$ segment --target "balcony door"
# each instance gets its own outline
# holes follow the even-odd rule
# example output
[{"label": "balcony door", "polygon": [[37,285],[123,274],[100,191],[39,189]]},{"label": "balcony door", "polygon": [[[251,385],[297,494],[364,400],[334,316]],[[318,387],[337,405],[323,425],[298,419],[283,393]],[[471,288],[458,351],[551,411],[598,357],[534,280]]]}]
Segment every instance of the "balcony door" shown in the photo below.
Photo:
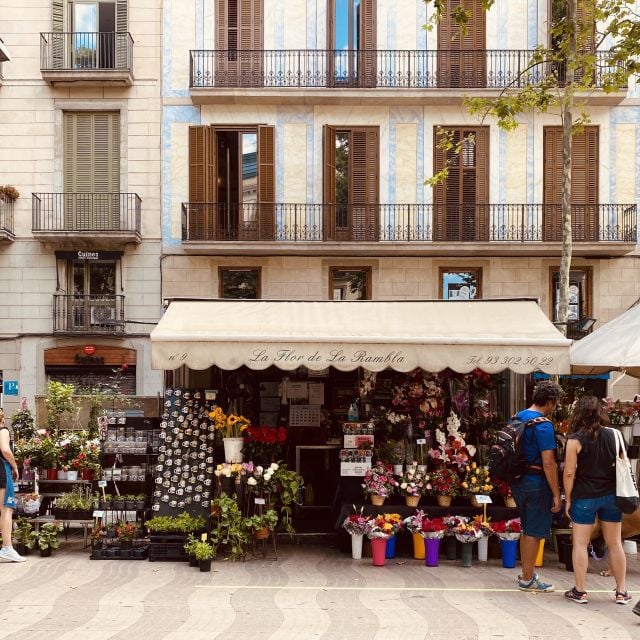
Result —
[{"label": "balcony door", "polygon": [[[482,0],[446,0],[446,4],[442,19],[438,25],[438,88],[474,88],[486,86],[486,15],[482,5]],[[461,9],[465,10],[468,20],[464,29],[456,22],[455,13]]]},{"label": "balcony door", "polygon": [[72,231],[93,231],[100,232],[117,231],[120,227],[120,114],[116,112],[97,113],[93,112],[64,113],[64,229]]},{"label": "balcony door", "polygon": [[328,28],[327,32],[328,38],[327,81],[330,86],[376,87],[376,37],[375,0],[328,0]]},{"label": "balcony door", "polygon": [[[598,168],[599,128],[595,126],[586,126],[582,132],[573,134],[572,149],[571,192],[572,224],[573,241],[598,241],[599,235],[598,204]],[[562,195],[563,139],[562,127],[557,126],[544,127],[544,189],[543,240],[549,242],[562,242]]]},{"label": "balcony door", "polygon": [[[54,68],[68,68],[77,70],[126,68],[128,62],[127,49],[127,24],[128,0],[73,0],[65,4],[64,0],[52,0],[53,17],[52,22],[54,32],[52,45],[54,61]],[[64,36],[65,32],[72,32],[69,40]]]},{"label": "balcony door", "polygon": [[274,128],[265,126],[231,129],[208,126],[194,126],[189,129],[189,155],[190,169],[189,176],[188,237],[192,240],[272,240],[275,235]]},{"label": "balcony door", "polygon": [[434,131],[434,161],[435,173],[447,169],[446,179],[434,187],[434,240],[442,242],[466,242],[475,241],[486,242],[489,238],[489,217],[488,213],[489,187],[489,127],[447,129],[453,147],[445,150],[438,147],[441,137],[438,126]]},{"label": "balcony door", "polygon": [[67,326],[77,330],[83,329],[89,331],[93,329],[116,326],[117,320],[116,297],[116,260],[70,260],[69,264],[69,290],[73,292],[73,296],[67,299],[71,301],[67,308]]},{"label": "balcony door", "polygon": [[324,239],[338,241],[377,241],[379,236],[379,129],[375,127],[341,128],[326,125],[324,129]]},{"label": "balcony door", "polygon": [[239,86],[260,87],[263,83],[263,0],[216,0],[216,36],[215,83],[219,86]]}]

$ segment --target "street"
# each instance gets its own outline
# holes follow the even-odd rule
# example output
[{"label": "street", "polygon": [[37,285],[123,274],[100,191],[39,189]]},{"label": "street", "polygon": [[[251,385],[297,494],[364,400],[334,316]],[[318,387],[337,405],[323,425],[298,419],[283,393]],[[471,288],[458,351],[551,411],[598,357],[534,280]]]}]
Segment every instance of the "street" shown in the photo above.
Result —
[{"label": "street", "polygon": [[[632,613],[631,606],[616,606],[613,601],[613,579],[598,576],[605,563],[591,560],[588,579],[589,605],[578,605],[564,600],[563,591],[573,586],[572,575],[557,563],[557,555],[549,550],[540,575],[557,586],[554,594],[537,595],[519,592],[515,585],[516,570],[503,569],[498,559],[463,569],[458,562],[442,560],[438,568],[426,568],[421,561],[405,558],[387,561],[386,567],[373,567],[369,558],[356,561],[332,547],[279,544],[279,560],[253,559],[237,563],[214,561],[212,573],[202,573],[182,562],[114,561],[91,561],[77,540],[69,540],[49,559],[30,554],[26,563],[0,565],[1,600],[0,638],[30,639],[211,640],[215,638],[269,640],[325,638],[332,640],[384,640],[388,639],[463,640],[502,638],[509,640],[590,638],[620,640],[640,637],[640,618]],[[628,556],[628,588],[636,601],[640,596],[640,560]]]}]

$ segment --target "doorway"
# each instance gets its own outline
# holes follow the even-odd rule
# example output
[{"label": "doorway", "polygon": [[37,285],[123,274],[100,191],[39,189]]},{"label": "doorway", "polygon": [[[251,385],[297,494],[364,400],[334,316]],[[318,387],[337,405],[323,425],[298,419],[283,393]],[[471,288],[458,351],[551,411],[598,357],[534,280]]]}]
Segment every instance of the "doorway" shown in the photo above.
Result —
[{"label": "doorway", "polygon": [[116,325],[118,317],[116,306],[116,260],[100,260],[94,261],[74,260],[70,262],[69,279],[69,290],[74,292],[67,309],[68,315],[68,325],[76,330]]},{"label": "doorway", "polygon": [[115,50],[116,10],[114,2],[76,2],[72,4],[71,26],[74,34],[73,57],[73,67],[77,69],[114,68],[115,64]]}]

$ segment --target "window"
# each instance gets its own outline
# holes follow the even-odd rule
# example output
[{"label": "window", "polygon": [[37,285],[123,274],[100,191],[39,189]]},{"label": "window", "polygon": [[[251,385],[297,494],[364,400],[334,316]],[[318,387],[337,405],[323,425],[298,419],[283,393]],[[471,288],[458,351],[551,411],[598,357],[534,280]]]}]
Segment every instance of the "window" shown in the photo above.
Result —
[{"label": "window", "polygon": [[244,240],[273,239],[275,235],[275,170],[274,127],[265,126],[234,128],[219,128],[211,125],[189,127],[189,203],[187,207],[186,234],[188,240]]},{"label": "window", "polygon": [[324,231],[326,239],[341,241],[375,241],[378,237],[379,143],[379,129],[375,127],[349,128],[334,127],[326,125],[324,130]]},{"label": "window", "polygon": [[330,84],[339,85],[374,87],[376,79],[376,39],[375,0],[328,0],[328,33],[329,64],[328,72]]},{"label": "window", "polygon": [[[486,87],[486,20],[485,11],[482,6],[482,0],[446,0],[443,16],[438,25],[438,87]],[[464,9],[467,13],[468,21],[464,29],[457,23],[453,13],[459,9]]]},{"label": "window", "polygon": [[66,229],[78,231],[87,230],[117,231],[120,227],[120,113],[65,112],[64,119],[64,219]]},{"label": "window", "polygon": [[[598,172],[599,128],[595,126],[586,126],[582,132],[573,134],[571,182],[572,228],[574,241],[597,241],[599,237],[598,202],[598,187],[599,179]],[[544,127],[544,196],[543,223],[543,240],[558,242],[562,240],[562,212],[561,208],[562,198],[563,138],[562,127],[556,126]]]},{"label": "window", "polygon": [[[571,269],[569,277],[569,294],[568,317],[568,322],[576,322],[592,315],[592,270],[588,267]],[[550,281],[551,285],[551,315],[554,322],[558,322],[559,291],[560,281],[560,272],[559,268],[552,268]]]},{"label": "window", "polygon": [[64,0],[52,0],[52,24],[54,33],[72,32],[72,40],[66,46],[63,38],[55,37],[52,44],[56,68],[62,68],[65,55],[70,58],[63,68],[83,69],[106,68],[125,68],[128,61],[127,51],[128,45],[128,0],[71,0],[65,4]]},{"label": "window", "polygon": [[[488,211],[489,189],[489,127],[465,128],[450,128],[443,131],[440,127],[434,127],[434,171],[439,172],[446,168],[448,172],[446,179],[434,186],[434,240],[439,241],[489,241],[489,218]],[[449,149],[442,149],[438,146],[443,135],[449,136],[453,147]]]},{"label": "window", "polygon": [[220,289],[219,294],[220,298],[237,299],[260,299],[261,295],[261,270],[248,268],[219,268],[219,277]]},{"label": "window", "polygon": [[371,300],[371,267],[365,267],[348,268],[340,267],[333,267],[329,269],[329,297],[333,300]]},{"label": "window", "polygon": [[459,300],[468,300],[481,298],[482,272],[482,268],[443,268],[442,266],[439,270],[439,278],[440,298],[446,300],[454,299]]}]

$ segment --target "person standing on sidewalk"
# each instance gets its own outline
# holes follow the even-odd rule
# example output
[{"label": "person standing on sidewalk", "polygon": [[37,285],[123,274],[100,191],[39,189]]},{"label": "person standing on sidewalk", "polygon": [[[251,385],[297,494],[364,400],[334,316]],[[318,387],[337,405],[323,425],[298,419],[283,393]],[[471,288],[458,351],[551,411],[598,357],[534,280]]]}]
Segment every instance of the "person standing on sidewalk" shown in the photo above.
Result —
[{"label": "person standing on sidewalk", "polygon": [[549,381],[542,381],[534,388],[531,407],[517,413],[516,418],[525,423],[537,420],[524,428],[521,449],[526,466],[526,470],[522,477],[512,483],[512,493],[519,510],[522,526],[522,534],[520,540],[520,550],[522,566],[522,574],[518,576],[518,588],[523,591],[536,592],[551,592],[555,590],[553,585],[540,580],[535,570],[535,562],[538,552],[540,541],[547,538],[550,533],[552,521],[552,514],[561,511],[561,499],[557,464],[555,458],[556,445],[554,428],[550,420],[546,419],[554,411],[563,392],[559,384]]},{"label": "person standing on sidewalk", "polygon": [[16,504],[14,486],[14,482],[19,476],[17,464],[12,450],[11,433],[5,422],[3,411],[0,408],[0,533],[2,537],[2,547],[0,551],[0,561],[17,562],[23,562],[27,559],[19,555],[12,546],[12,536],[13,522],[12,517]]},{"label": "person standing on sidewalk", "polygon": [[614,431],[608,428],[609,420],[597,397],[585,396],[578,400],[570,420],[571,434],[567,442],[563,481],[566,500],[566,513],[573,523],[573,548],[572,555],[574,571],[575,586],[564,594],[567,599],[580,604],[587,604],[588,596],[585,590],[588,565],[588,547],[596,516],[600,521],[609,556],[609,566],[616,580],[615,602],[624,606],[632,600],[625,588],[626,570],[626,559],[621,540],[622,511],[615,505],[616,489],[616,468],[617,442]]}]

